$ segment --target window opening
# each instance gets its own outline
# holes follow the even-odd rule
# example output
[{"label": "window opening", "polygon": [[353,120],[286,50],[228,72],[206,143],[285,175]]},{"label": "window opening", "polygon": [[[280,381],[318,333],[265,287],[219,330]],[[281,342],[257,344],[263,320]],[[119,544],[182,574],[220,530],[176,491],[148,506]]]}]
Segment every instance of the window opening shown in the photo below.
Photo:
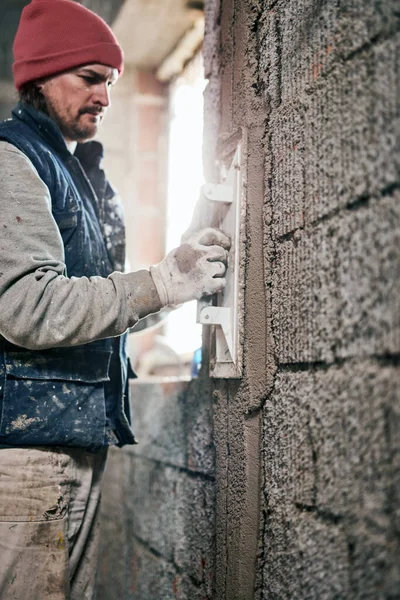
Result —
[{"label": "window opening", "polygon": [[[180,244],[181,235],[189,226],[195,204],[198,198],[200,188],[204,182],[202,158],[203,124],[203,93],[207,82],[204,78],[203,63],[200,52],[171,85],[170,106],[170,124],[168,158],[167,225],[166,238],[167,252]],[[165,329],[165,340],[172,349],[184,358],[190,359],[196,349],[201,346],[201,325],[196,323],[197,302],[189,302],[170,314]]]}]

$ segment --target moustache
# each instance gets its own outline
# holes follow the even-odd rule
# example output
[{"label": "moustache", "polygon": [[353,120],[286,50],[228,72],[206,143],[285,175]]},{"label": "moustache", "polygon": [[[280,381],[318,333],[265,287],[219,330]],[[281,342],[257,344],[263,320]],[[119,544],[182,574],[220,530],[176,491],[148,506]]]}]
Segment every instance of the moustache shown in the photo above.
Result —
[{"label": "moustache", "polygon": [[99,116],[97,115],[103,116],[105,111],[103,110],[104,109],[92,107],[94,108],[87,107],[89,108],[83,108],[79,110],[79,115],[87,114],[91,114],[95,116]]}]

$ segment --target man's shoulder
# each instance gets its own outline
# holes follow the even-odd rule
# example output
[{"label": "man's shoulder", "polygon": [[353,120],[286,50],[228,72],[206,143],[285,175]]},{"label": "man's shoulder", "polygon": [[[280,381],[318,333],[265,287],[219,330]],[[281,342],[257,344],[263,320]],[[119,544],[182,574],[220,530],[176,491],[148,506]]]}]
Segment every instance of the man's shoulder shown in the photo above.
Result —
[{"label": "man's shoulder", "polygon": [[15,184],[19,182],[21,177],[25,177],[30,173],[34,173],[38,178],[39,175],[37,170],[31,160],[27,157],[25,153],[8,141],[0,140],[0,168],[2,172],[8,171],[12,171],[16,173]]},{"label": "man's shoulder", "polygon": [[54,178],[53,173],[54,168],[53,164],[54,160],[52,153],[41,145],[41,140],[34,135],[24,124],[15,119],[10,119],[0,123],[0,137],[2,164],[6,160],[14,160],[18,157],[35,170],[41,179],[50,187]]},{"label": "man's shoulder", "polygon": [[26,155],[17,147],[8,141],[6,140],[0,139],[0,152],[2,155],[11,153],[20,155],[26,158]]},{"label": "man's shoulder", "polygon": [[30,168],[34,168],[32,161],[30,161],[26,154],[16,146],[6,140],[0,140],[0,161],[2,165],[12,162],[15,163],[16,159],[20,165],[25,164],[30,165]]},{"label": "man's shoulder", "polygon": [[25,150],[28,143],[28,139],[23,124],[19,123],[14,117],[0,122],[0,141],[4,152],[18,152],[27,155]]}]

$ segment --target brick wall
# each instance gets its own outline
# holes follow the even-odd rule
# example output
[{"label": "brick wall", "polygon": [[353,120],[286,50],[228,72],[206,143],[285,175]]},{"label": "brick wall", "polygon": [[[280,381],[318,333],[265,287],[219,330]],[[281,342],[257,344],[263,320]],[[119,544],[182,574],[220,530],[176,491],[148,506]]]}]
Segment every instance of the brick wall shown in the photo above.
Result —
[{"label": "brick wall", "polygon": [[205,59],[210,83],[206,92],[206,147],[211,149],[207,166],[209,180],[216,177],[213,163],[219,140],[239,127],[247,127],[249,137],[245,341],[245,376],[241,382],[216,382],[215,438],[217,453],[217,535],[216,598],[343,599],[398,599],[400,587],[399,472],[400,440],[399,417],[400,285],[400,147],[400,91],[399,86],[400,46],[399,11],[395,1],[360,0],[356,1],[272,0],[263,2],[208,0]]}]

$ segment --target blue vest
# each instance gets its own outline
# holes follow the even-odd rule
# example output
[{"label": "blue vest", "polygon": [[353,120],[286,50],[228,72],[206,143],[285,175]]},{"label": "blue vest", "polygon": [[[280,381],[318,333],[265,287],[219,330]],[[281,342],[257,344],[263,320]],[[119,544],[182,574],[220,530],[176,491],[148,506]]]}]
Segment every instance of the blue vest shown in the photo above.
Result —
[{"label": "blue vest", "polygon": [[[0,446],[44,446],[49,445],[82,447],[94,452],[108,445],[122,445],[136,442],[130,427],[128,388],[129,365],[125,348],[125,336],[97,341],[80,346],[34,351],[15,346],[0,336],[0,416]],[[101,226],[101,200],[97,196],[78,159],[70,153],[60,132],[54,122],[41,112],[20,103],[13,111],[12,118],[0,123],[0,138],[14,145],[28,157],[49,189],[52,200],[52,212],[64,242],[66,271],[68,277],[98,276],[107,277],[113,270],[112,258],[108,254]]]}]

